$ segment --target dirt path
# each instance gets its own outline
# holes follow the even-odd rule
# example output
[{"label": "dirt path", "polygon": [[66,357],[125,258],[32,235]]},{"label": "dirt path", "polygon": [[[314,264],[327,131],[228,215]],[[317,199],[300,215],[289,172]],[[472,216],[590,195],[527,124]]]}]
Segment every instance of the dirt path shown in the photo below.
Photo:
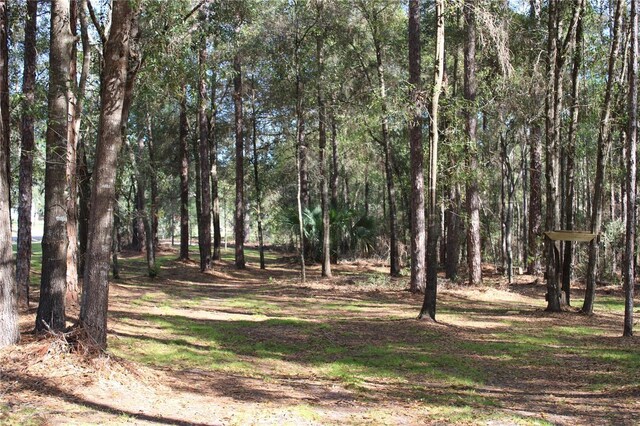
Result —
[{"label": "dirt path", "polygon": [[[174,262],[169,254],[163,259],[160,279],[147,279],[143,260],[135,257],[123,261],[123,278],[111,285],[109,334],[110,356],[94,359],[70,352],[59,338],[36,339],[27,333],[19,346],[0,352],[0,424],[240,424],[308,425],[323,424],[632,424],[640,422],[640,351],[638,339],[624,340],[619,337],[621,324],[618,295],[602,295],[597,315],[588,318],[572,312],[552,315],[542,312],[544,287],[523,276],[518,284],[508,286],[498,278],[486,280],[492,288],[474,289],[441,285],[437,323],[415,321],[422,297],[405,292],[406,280],[389,281],[383,266],[367,262],[336,266],[337,278],[320,282],[317,268],[311,269],[311,282],[300,285],[293,265],[285,259],[271,259],[265,272],[251,266],[245,271],[237,271],[225,260],[210,274],[200,274],[195,264]],[[24,332],[33,324],[33,313],[22,317]]]}]

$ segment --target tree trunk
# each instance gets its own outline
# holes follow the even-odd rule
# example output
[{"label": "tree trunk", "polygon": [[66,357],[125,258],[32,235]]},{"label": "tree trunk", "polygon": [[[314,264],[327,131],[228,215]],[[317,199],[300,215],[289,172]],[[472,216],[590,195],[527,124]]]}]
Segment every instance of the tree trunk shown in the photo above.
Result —
[{"label": "tree trunk", "polygon": [[298,228],[299,236],[298,234],[300,244],[299,251],[300,255],[301,275],[301,282],[304,284],[306,281],[306,266],[305,261],[304,238],[304,229],[302,199],[302,187],[300,169],[300,157],[299,150],[300,148],[297,144],[296,149],[296,157],[297,181],[297,207],[299,226],[299,230]]},{"label": "tree trunk", "polygon": [[189,260],[189,244],[190,240],[189,229],[189,213],[188,209],[189,201],[189,171],[188,134],[187,107],[186,106],[186,85],[183,85],[180,101],[179,136],[180,158],[180,192],[181,196],[180,211],[180,260]]},{"label": "tree trunk", "polygon": [[445,0],[436,0],[436,41],[434,79],[431,106],[430,143],[429,150],[428,210],[427,258],[426,287],[424,301],[418,319],[426,318],[436,321],[437,281],[437,245],[440,229],[439,209],[437,205],[437,190],[438,138],[439,134],[438,121],[439,98],[442,90],[444,70]]},{"label": "tree trunk", "polygon": [[158,275],[158,271],[156,265],[155,260],[159,245],[158,236],[158,204],[159,200],[157,180],[157,168],[154,141],[150,115],[147,115],[147,134],[148,150],[150,170],[149,176],[150,182],[150,199],[148,221],[150,222],[145,226],[148,237],[146,247],[147,252],[148,274],[151,278]]},{"label": "tree trunk", "polygon": [[638,0],[631,0],[630,27],[630,48],[628,78],[629,83],[628,102],[628,141],[626,149],[627,162],[626,189],[628,209],[627,213],[623,270],[625,301],[625,310],[623,336],[630,338],[633,334],[633,320],[635,273],[635,243],[636,209],[632,206],[636,206],[636,165],[637,135],[638,131],[637,126],[637,104],[638,88],[637,84],[638,66]]},{"label": "tree trunk", "polygon": [[[464,112],[465,120],[465,131],[469,146],[468,159],[469,169],[475,173],[479,167],[478,160],[476,134],[477,121],[476,100],[476,61],[475,57],[476,41],[476,29],[475,16],[476,0],[465,0],[464,17],[466,27],[464,45],[464,98],[468,105]],[[467,242],[467,261],[470,285],[477,285],[482,284],[480,226],[480,195],[476,179],[472,178],[467,185],[467,211],[468,215]]]},{"label": "tree trunk", "polygon": [[318,72],[317,79],[318,134],[319,148],[319,164],[321,184],[322,234],[322,269],[321,273],[322,277],[329,278],[332,276],[331,266],[330,227],[330,206],[328,176],[326,164],[326,151],[327,133],[326,129],[327,113],[325,102],[324,71],[324,41],[326,29],[324,25],[324,20],[323,1],[316,2],[320,31],[316,38],[316,56]]},{"label": "tree trunk", "polygon": [[529,137],[530,149],[530,160],[529,169],[530,171],[528,225],[528,239],[527,273],[532,275],[539,274],[542,269],[540,260],[541,256],[540,244],[542,235],[542,140],[541,129],[539,125],[534,123],[531,128]]},{"label": "tree trunk", "polygon": [[[68,239],[66,275],[67,287],[67,293],[71,299],[77,300],[79,295],[77,262],[78,258],[78,238],[77,234],[78,208],[77,202],[78,194],[77,171],[77,143],[79,136],[81,115],[78,110],[78,100],[81,95],[78,90],[79,86],[76,79],[77,71],[77,44],[75,39],[71,46],[71,52],[69,68],[68,114],[69,120],[67,131],[67,157],[66,172],[68,192],[67,207],[67,222],[66,226]],[[70,30],[73,37],[77,39],[78,4],[77,0],[70,0]]]},{"label": "tree trunk", "polygon": [[[575,194],[575,158],[576,135],[579,116],[579,74],[582,63],[582,46],[583,30],[582,17],[578,22],[576,33],[576,41],[573,58],[571,98],[571,120],[569,126],[568,142],[566,148],[566,167],[565,174],[566,180],[565,199],[565,224],[564,228],[568,230],[573,230],[574,226],[575,208],[574,202]],[[573,245],[571,241],[564,242],[564,249],[563,270],[562,275],[563,279],[562,286],[563,298],[561,301],[563,304],[570,305],[570,288],[573,270]]]},{"label": "tree trunk", "polygon": [[129,1],[117,1],[112,3],[112,15],[110,33],[105,46],[103,71],[101,81],[101,102],[98,140],[91,197],[91,210],[89,222],[89,233],[80,317],[80,321],[94,343],[102,348],[106,348],[107,326],[109,256],[112,244],[112,234],[115,193],[116,163],[123,137],[122,129],[126,86],[128,76],[127,69],[130,47],[130,38],[134,14]]},{"label": "tree trunk", "polygon": [[331,196],[331,207],[337,210],[338,204],[338,172],[339,168],[338,161],[337,128],[337,123],[333,109],[331,112],[331,146],[332,152],[331,165],[332,163],[331,172],[330,186]]},{"label": "tree trunk", "polygon": [[[13,266],[13,258],[11,234],[9,193],[10,187],[7,179],[1,178],[0,183],[0,304],[0,348],[15,344],[20,340],[18,317],[17,290]],[[10,142],[7,136],[4,120],[0,120],[0,178],[10,175],[7,166],[7,148]],[[6,10],[7,5],[4,1],[0,1],[0,38],[4,38],[6,33],[8,24]],[[4,103],[0,101],[0,116],[3,116],[5,107]],[[4,74],[0,73],[0,80],[4,80]],[[4,83],[0,82],[0,88]]]},{"label": "tree trunk", "polygon": [[196,214],[198,234],[198,245],[199,251],[202,244],[202,240],[203,232],[202,228],[203,224],[202,215],[201,188],[201,167],[199,159],[199,152],[198,137],[196,134],[192,140],[192,152],[195,168],[194,177],[195,175],[195,196]]},{"label": "tree trunk", "polygon": [[68,115],[69,69],[73,39],[70,28],[70,0],[59,0],[51,3],[50,64],[48,106],[48,118],[46,140],[45,205],[44,233],[42,243],[42,271],[39,303],[35,326],[37,332],[49,329],[59,331],[66,327],[65,306],[66,287],[67,231],[67,213],[66,180]]},{"label": "tree trunk", "polygon": [[593,310],[597,273],[597,265],[600,243],[599,235],[601,231],[603,211],[604,178],[611,144],[610,132],[611,126],[611,108],[614,86],[616,60],[618,55],[621,37],[620,32],[622,14],[623,0],[617,0],[616,5],[612,38],[612,43],[609,57],[607,79],[604,102],[601,110],[599,135],[598,136],[598,149],[595,180],[593,186],[594,190],[593,195],[591,215],[591,231],[598,236],[589,243],[589,255],[585,298],[582,309],[583,313],[591,314]]},{"label": "tree trunk", "polygon": [[145,198],[146,190],[145,186],[147,174],[143,167],[144,162],[143,159],[144,143],[143,136],[139,135],[137,142],[137,153],[134,154],[132,149],[132,162],[134,162],[136,171],[135,184],[135,194],[134,198],[135,210],[132,226],[132,249],[140,253],[142,253],[146,246],[147,232],[145,224],[146,210],[146,202]]},{"label": "tree trunk", "polygon": [[[296,125],[296,141],[298,160],[297,158],[298,165],[297,169],[299,176],[299,186],[301,207],[302,211],[309,208],[310,200],[309,191],[308,164],[308,147],[305,135],[306,122],[305,121],[304,86],[299,55],[301,46],[301,40],[299,40],[299,35],[296,28],[296,33],[294,61],[296,72],[296,84],[295,89],[296,103],[295,107]],[[302,237],[302,241],[305,257],[310,257],[310,245],[303,231]],[[304,223],[301,224],[304,229]]]},{"label": "tree trunk", "polygon": [[255,94],[255,89],[252,93],[252,101],[251,105],[252,109],[252,150],[253,158],[252,158],[256,199],[258,240],[259,244],[260,269],[265,269],[263,230],[262,224],[263,220],[262,213],[262,199],[261,186],[259,176],[257,141],[257,116]]},{"label": "tree trunk", "polygon": [[235,134],[236,174],[235,178],[236,188],[235,213],[234,234],[235,232],[235,265],[237,269],[243,269],[247,266],[245,265],[244,246],[245,237],[244,222],[245,218],[244,191],[244,139],[242,93],[243,89],[242,84],[242,65],[240,53],[236,53],[233,63],[234,71],[234,92],[233,96],[234,102],[234,116]]},{"label": "tree trunk", "polygon": [[461,192],[458,184],[453,184],[450,190],[449,200],[450,204],[445,213],[446,218],[445,221],[447,225],[446,232],[446,260],[445,271],[446,277],[453,282],[457,282],[459,268],[461,244],[460,243],[460,236],[464,231],[463,224],[460,218]]},{"label": "tree trunk", "polygon": [[221,260],[221,239],[220,216],[220,206],[218,182],[217,157],[218,159],[218,142],[216,133],[217,119],[217,111],[216,88],[217,84],[215,71],[212,76],[211,89],[211,111],[209,121],[209,137],[210,153],[212,204],[213,236],[213,251],[212,260]]},{"label": "tree trunk", "polygon": [[378,79],[378,86],[381,105],[380,127],[381,127],[381,142],[384,154],[385,170],[389,211],[388,212],[390,240],[390,272],[391,276],[396,277],[400,276],[401,268],[399,252],[397,211],[397,207],[395,183],[393,177],[393,157],[391,145],[389,138],[388,110],[383,55],[382,42],[376,26],[379,24],[369,21],[373,39],[376,57],[376,68]]},{"label": "tree trunk", "polygon": [[[10,92],[9,69],[9,58],[8,35],[10,25],[8,11],[8,2],[0,1],[0,96],[0,119],[3,123],[4,140],[9,142],[4,146],[7,171],[6,178],[9,189],[11,185],[10,142]],[[11,195],[9,192],[9,206],[11,209]]]},{"label": "tree trunk", "polygon": [[424,158],[422,140],[422,107],[421,92],[422,88],[420,75],[421,71],[420,10],[419,0],[409,0],[409,20],[408,24],[409,42],[409,69],[411,90],[410,98],[412,113],[409,124],[409,137],[411,156],[411,267],[410,292],[424,291],[426,283],[425,269],[426,255],[426,243],[424,185]]},{"label": "tree trunk", "polygon": [[18,221],[16,278],[19,291],[19,301],[21,306],[29,308],[29,290],[32,246],[31,241],[31,214],[33,170],[33,162],[35,146],[34,117],[36,73],[36,65],[37,1],[27,2],[27,15],[25,21],[23,84],[22,89],[24,100],[21,127],[22,142],[20,160]]},{"label": "tree trunk", "polygon": [[198,108],[199,150],[200,173],[202,236],[200,243],[200,270],[204,272],[211,269],[212,254],[211,221],[211,198],[210,175],[211,168],[210,163],[210,155],[208,133],[208,121],[206,111],[206,59],[206,40],[202,39],[199,54]]}]

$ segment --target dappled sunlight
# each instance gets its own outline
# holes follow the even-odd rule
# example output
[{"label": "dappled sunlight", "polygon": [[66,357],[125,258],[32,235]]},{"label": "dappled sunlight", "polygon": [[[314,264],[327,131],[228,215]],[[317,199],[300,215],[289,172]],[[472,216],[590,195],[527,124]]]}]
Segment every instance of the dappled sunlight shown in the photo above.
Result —
[{"label": "dappled sunlight", "polygon": [[[272,258],[267,271],[251,268],[239,272],[225,260],[216,265],[211,273],[200,273],[196,263],[177,262],[169,255],[162,261],[161,275],[152,279],[144,276],[145,262],[137,256],[122,259],[123,278],[112,283],[109,317],[109,351],[119,374],[86,374],[84,385],[68,391],[67,412],[78,411],[75,401],[84,401],[97,418],[112,419],[117,411],[136,420],[150,418],[207,424],[214,418],[234,422],[261,417],[266,409],[292,419],[332,419],[331,423],[366,422],[378,415],[392,423],[424,424],[440,417],[459,423],[489,422],[520,423],[547,421],[566,424],[627,419],[635,409],[640,383],[635,371],[640,362],[637,339],[620,340],[617,299],[603,299],[605,309],[590,317],[571,311],[551,315],[543,311],[544,286],[528,286],[523,293],[503,284],[486,289],[445,286],[439,294],[438,322],[415,321],[423,295],[406,292],[407,281],[344,265],[336,265],[336,277],[325,281],[311,273],[309,281],[301,286],[294,270]],[[40,366],[27,372],[29,381],[45,373],[53,381],[48,363],[60,363],[63,358],[50,357]],[[189,409],[189,418],[171,414],[184,412],[187,402],[207,409]],[[99,404],[101,398],[114,403]]]}]

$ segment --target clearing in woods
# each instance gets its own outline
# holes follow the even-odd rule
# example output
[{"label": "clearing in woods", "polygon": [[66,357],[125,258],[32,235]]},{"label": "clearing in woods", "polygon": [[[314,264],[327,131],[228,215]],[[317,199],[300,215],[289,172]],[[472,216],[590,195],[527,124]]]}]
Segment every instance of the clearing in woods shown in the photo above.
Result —
[{"label": "clearing in woods", "polygon": [[[167,251],[160,256],[160,277],[148,279],[144,257],[133,254],[121,261],[122,278],[111,283],[108,357],[94,358],[70,351],[61,336],[36,339],[32,334],[35,308],[21,315],[23,342],[0,352],[0,424],[129,424],[226,425],[267,424],[282,425],[343,424],[631,424],[640,421],[640,347],[638,338],[621,339],[623,306],[620,286],[600,288],[595,316],[583,316],[574,311],[557,314],[544,313],[544,284],[529,276],[520,276],[517,283],[508,286],[503,278],[485,270],[487,288],[468,288],[441,283],[437,323],[416,321],[422,297],[405,291],[407,279],[389,280],[384,265],[364,261],[335,265],[333,280],[320,280],[318,267],[311,267],[308,284],[299,284],[297,266],[291,259],[270,251],[266,271],[258,270],[256,251],[249,252],[249,268],[243,271],[234,270],[230,249],[211,274],[201,274],[196,264],[175,262],[176,253]],[[580,306],[581,289],[576,289],[573,305]],[[77,307],[69,307],[71,321],[77,316]]]}]

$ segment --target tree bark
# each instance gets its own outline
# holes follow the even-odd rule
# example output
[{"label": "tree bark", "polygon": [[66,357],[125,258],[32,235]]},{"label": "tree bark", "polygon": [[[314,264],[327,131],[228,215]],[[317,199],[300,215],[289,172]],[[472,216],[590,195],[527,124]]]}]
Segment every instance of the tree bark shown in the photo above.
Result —
[{"label": "tree bark", "polygon": [[[9,181],[3,177],[10,175],[7,166],[7,148],[10,142],[7,136],[4,120],[0,120],[0,250],[0,348],[15,344],[20,340],[18,317],[17,290],[13,264],[13,258],[11,234],[9,193],[10,193]],[[6,5],[5,1],[0,0],[0,38],[5,36],[8,23],[6,19]],[[0,101],[0,116],[3,116],[5,105]],[[4,79],[4,75],[0,72],[0,79]],[[4,83],[0,82],[0,87]]]},{"label": "tree bark", "polygon": [[622,0],[617,0],[615,9],[612,42],[610,51],[604,101],[602,106],[598,139],[598,149],[595,180],[593,186],[594,190],[593,194],[591,216],[591,232],[598,235],[589,243],[589,258],[588,262],[585,298],[582,309],[583,313],[591,314],[593,310],[597,273],[597,265],[600,243],[599,235],[602,227],[604,183],[604,179],[611,143],[610,133],[611,125],[611,107],[613,96],[616,60],[618,55],[621,38],[620,30],[622,18],[622,10],[623,4]]},{"label": "tree bark", "polygon": [[327,132],[326,128],[327,116],[327,112],[325,103],[324,70],[324,41],[326,29],[324,25],[324,21],[323,0],[316,1],[317,8],[319,32],[316,38],[316,56],[318,72],[317,79],[318,134],[319,148],[319,164],[321,183],[322,233],[322,267],[321,276],[327,278],[332,276],[331,266],[330,223],[330,206],[328,176],[326,164],[326,152]]},{"label": "tree bark", "polygon": [[53,330],[60,331],[66,327],[65,311],[67,251],[68,242],[67,235],[67,199],[66,195],[67,183],[66,179],[67,147],[69,76],[73,38],[70,28],[70,0],[58,0],[51,3],[50,62],[48,106],[48,118],[46,140],[45,203],[44,233],[42,243],[42,271],[39,303],[35,325],[36,331]]},{"label": "tree bark", "polygon": [[[7,172],[5,176],[9,189],[11,186],[10,142],[10,92],[9,69],[9,54],[8,37],[9,27],[8,2],[2,1],[0,3],[0,98],[1,107],[0,112],[0,119],[3,123],[4,139],[9,142],[4,146],[5,152],[5,157]],[[9,205],[11,209],[11,195],[9,192]]]},{"label": "tree bark", "polygon": [[20,160],[18,221],[16,278],[19,291],[19,301],[21,306],[29,308],[29,292],[32,246],[31,241],[31,220],[33,165],[35,146],[34,118],[36,71],[36,65],[37,1],[27,2],[27,14],[25,22],[24,57],[23,80],[22,90],[24,99],[21,126],[22,142]]},{"label": "tree bark", "polygon": [[436,0],[436,40],[434,80],[431,104],[431,119],[429,156],[428,205],[427,262],[426,285],[424,301],[418,319],[427,318],[433,321],[436,320],[437,284],[437,243],[440,231],[440,224],[439,209],[437,203],[438,144],[439,131],[438,126],[438,117],[439,99],[442,88],[444,71],[445,15],[445,0]]},{"label": "tree bark", "polygon": [[91,210],[89,222],[89,233],[83,293],[80,315],[80,321],[94,343],[102,348],[106,348],[107,326],[109,256],[111,251],[113,219],[115,196],[116,164],[123,137],[122,129],[128,70],[128,63],[132,25],[132,19],[136,17],[129,1],[117,1],[112,3],[112,20],[109,37],[106,43],[104,57],[105,61],[101,81],[101,103],[98,140],[91,198]]},{"label": "tree bark", "polygon": [[527,273],[534,275],[540,273],[542,268],[540,260],[541,256],[540,244],[542,235],[542,136],[540,126],[535,122],[531,127],[529,139],[530,149],[530,159],[529,170],[530,170],[528,226],[528,240]]},{"label": "tree bark", "polygon": [[420,75],[421,71],[420,10],[419,0],[409,0],[409,20],[408,24],[409,44],[409,68],[410,100],[412,112],[409,124],[409,137],[411,157],[411,266],[410,291],[414,293],[424,290],[426,283],[425,269],[426,255],[426,242],[424,186],[424,159],[422,139],[422,105],[421,92],[422,88]]},{"label": "tree bark", "polygon": [[211,89],[211,109],[209,121],[209,137],[210,153],[212,205],[213,235],[213,249],[212,260],[221,260],[221,239],[220,216],[220,206],[218,182],[217,157],[218,159],[218,142],[216,133],[217,119],[217,111],[216,88],[217,84],[215,71],[212,76]]},{"label": "tree bark", "polygon": [[[476,92],[477,88],[476,77],[476,61],[475,57],[476,43],[476,27],[475,16],[476,0],[465,0],[464,17],[466,29],[464,43],[464,96],[467,106],[464,111],[465,121],[465,131],[469,146],[468,159],[469,169],[474,173],[478,168],[478,160],[476,134],[477,121]],[[467,185],[467,211],[468,215],[467,242],[467,261],[470,285],[477,285],[482,284],[480,224],[480,195],[476,179],[472,178]]]},{"label": "tree bark", "polygon": [[338,177],[339,173],[338,156],[337,129],[337,124],[334,112],[332,109],[331,114],[331,148],[332,152],[331,157],[331,177],[330,181],[331,201],[331,207],[337,210],[338,204]]},{"label": "tree bark", "polygon": [[67,236],[68,240],[66,273],[67,293],[71,299],[77,300],[79,294],[78,279],[78,238],[77,231],[78,213],[77,150],[77,144],[79,136],[81,116],[78,111],[79,87],[76,77],[77,73],[77,44],[75,40],[77,36],[77,25],[79,8],[77,0],[70,0],[70,20],[69,24],[71,33],[74,38],[71,47],[69,70],[68,114],[69,120],[67,131],[67,156],[66,173],[68,190],[67,209]]},{"label": "tree bark", "polygon": [[256,201],[256,209],[258,236],[260,263],[260,269],[266,269],[264,251],[263,228],[262,199],[261,184],[259,176],[259,168],[258,164],[259,160],[257,146],[257,115],[255,93],[255,89],[252,93],[252,100],[251,104],[252,110],[252,156]]},{"label": "tree bark", "polygon": [[149,159],[150,170],[149,174],[150,184],[150,192],[149,215],[147,217],[148,222],[145,226],[148,237],[146,244],[148,271],[149,277],[154,277],[158,275],[158,271],[156,265],[156,256],[159,244],[158,237],[158,206],[159,200],[157,180],[157,169],[154,140],[150,115],[147,115],[147,144]]},{"label": "tree bark", "polygon": [[[575,205],[574,207],[575,189],[575,155],[576,137],[579,115],[579,74],[582,63],[582,45],[583,31],[582,16],[578,22],[576,32],[576,41],[574,50],[572,71],[571,78],[572,83],[571,92],[571,118],[569,126],[568,142],[566,148],[566,167],[565,174],[566,180],[565,199],[565,229],[570,230],[574,229]],[[561,302],[566,305],[570,305],[570,288],[573,269],[573,245],[571,241],[566,241],[564,244],[562,283],[562,290],[563,294]]]},{"label": "tree bark", "polygon": [[638,0],[631,0],[630,25],[630,48],[628,76],[629,83],[628,98],[628,140],[626,148],[627,164],[626,192],[627,196],[627,212],[624,255],[623,262],[623,270],[625,301],[625,310],[623,336],[630,338],[633,334],[633,320],[635,273],[635,260],[636,208],[636,175],[637,135],[638,131],[637,124],[638,118],[637,109],[638,85],[637,81],[638,73]]},{"label": "tree bark", "polygon": [[236,53],[233,63],[234,71],[234,92],[233,96],[234,102],[235,144],[236,164],[236,174],[235,178],[236,188],[235,213],[234,234],[235,232],[235,265],[237,269],[245,269],[244,243],[245,237],[244,222],[245,218],[244,191],[244,132],[243,128],[242,81],[242,65],[240,53]]},{"label": "tree bark", "polygon": [[208,133],[208,120],[206,112],[206,60],[206,40],[202,39],[199,54],[198,108],[199,149],[201,200],[201,221],[202,237],[200,241],[200,270],[204,272],[211,269],[212,255],[211,218],[210,155]]},{"label": "tree bark", "polygon": [[180,211],[180,260],[189,260],[189,244],[190,240],[189,229],[189,213],[188,209],[189,201],[189,171],[188,134],[187,107],[186,106],[186,85],[183,85],[180,101],[179,134],[180,158],[180,192],[181,196]]}]

